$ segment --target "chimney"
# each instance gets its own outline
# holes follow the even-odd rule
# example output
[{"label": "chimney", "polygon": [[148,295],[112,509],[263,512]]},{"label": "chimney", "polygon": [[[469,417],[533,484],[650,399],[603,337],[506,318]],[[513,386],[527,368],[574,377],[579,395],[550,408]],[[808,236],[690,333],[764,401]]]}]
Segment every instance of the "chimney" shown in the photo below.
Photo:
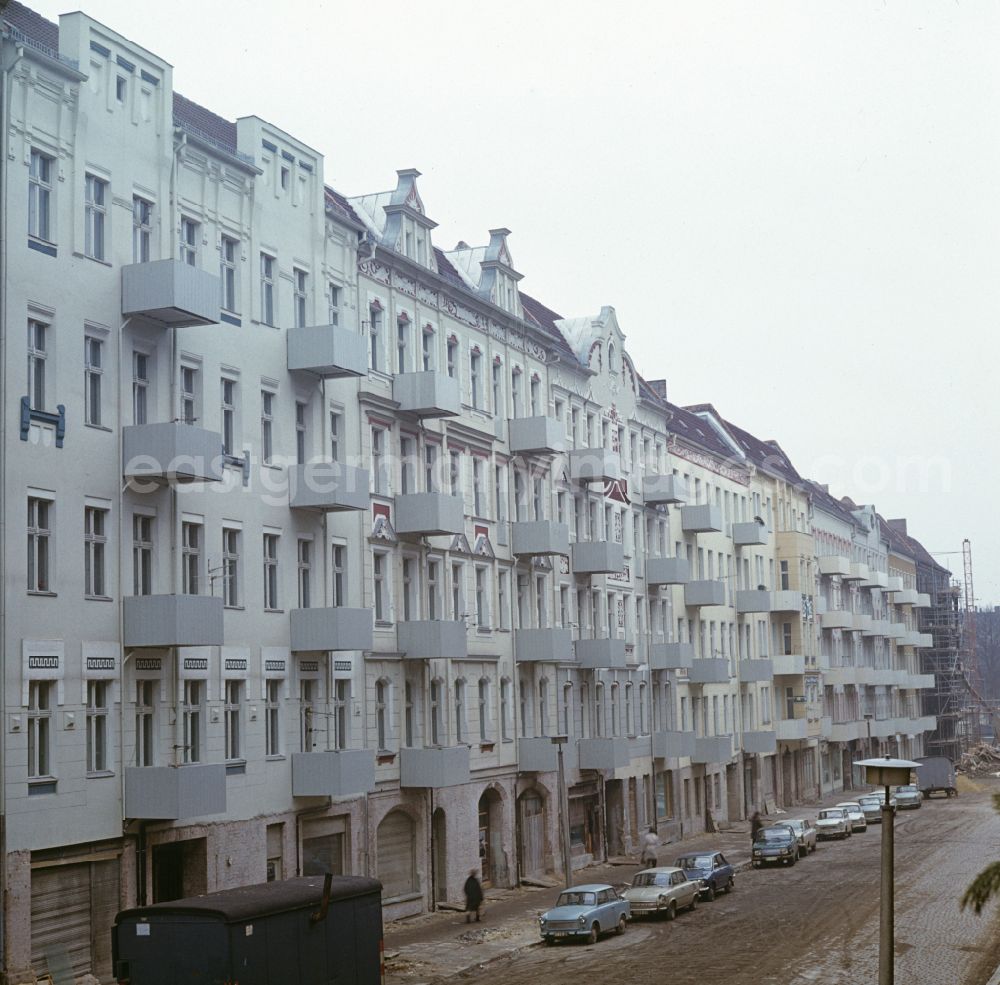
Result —
[{"label": "chimney", "polygon": [[657,380],[647,380],[647,382],[650,387],[658,397],[665,401],[667,400],[667,388],[665,379],[659,379]]},{"label": "chimney", "polygon": [[890,529],[907,537],[907,522],[905,518],[901,518],[899,519],[892,519],[886,520]]}]

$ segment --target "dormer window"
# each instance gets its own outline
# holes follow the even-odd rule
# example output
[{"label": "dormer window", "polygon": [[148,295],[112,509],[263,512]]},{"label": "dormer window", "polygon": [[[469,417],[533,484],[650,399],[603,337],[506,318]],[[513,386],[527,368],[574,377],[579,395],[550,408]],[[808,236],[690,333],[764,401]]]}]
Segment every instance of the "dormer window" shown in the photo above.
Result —
[{"label": "dormer window", "polygon": [[404,242],[404,253],[409,258],[413,258],[413,235],[411,231],[407,230],[405,233]]},{"label": "dormer window", "polygon": [[426,264],[426,254],[425,241],[423,236],[418,235],[417,240],[417,253],[416,258],[418,263],[425,266]]}]

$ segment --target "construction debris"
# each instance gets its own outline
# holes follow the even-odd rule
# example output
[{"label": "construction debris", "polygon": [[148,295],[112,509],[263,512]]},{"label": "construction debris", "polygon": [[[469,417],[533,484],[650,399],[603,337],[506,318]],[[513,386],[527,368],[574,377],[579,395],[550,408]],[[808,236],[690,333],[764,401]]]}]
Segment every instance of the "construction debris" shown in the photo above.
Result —
[{"label": "construction debris", "polygon": [[1000,771],[1000,747],[983,743],[969,749],[956,763],[956,769],[968,773],[982,775],[997,775]]}]

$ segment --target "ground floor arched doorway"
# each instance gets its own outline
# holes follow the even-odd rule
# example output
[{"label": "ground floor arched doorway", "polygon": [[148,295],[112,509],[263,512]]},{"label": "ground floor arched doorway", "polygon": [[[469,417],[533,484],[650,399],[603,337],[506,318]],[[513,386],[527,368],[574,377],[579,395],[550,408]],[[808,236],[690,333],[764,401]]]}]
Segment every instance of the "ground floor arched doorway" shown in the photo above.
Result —
[{"label": "ground floor arched doorway", "polygon": [[478,807],[478,831],[479,855],[482,882],[486,885],[500,884],[505,880],[506,868],[503,852],[502,837],[503,826],[502,821],[503,802],[498,792],[493,789],[488,789],[481,796]]},{"label": "ground floor arched doorway", "polygon": [[537,790],[528,790],[521,794],[517,801],[518,817],[518,841],[520,878],[530,878],[543,875],[545,871],[545,807],[543,798]]}]

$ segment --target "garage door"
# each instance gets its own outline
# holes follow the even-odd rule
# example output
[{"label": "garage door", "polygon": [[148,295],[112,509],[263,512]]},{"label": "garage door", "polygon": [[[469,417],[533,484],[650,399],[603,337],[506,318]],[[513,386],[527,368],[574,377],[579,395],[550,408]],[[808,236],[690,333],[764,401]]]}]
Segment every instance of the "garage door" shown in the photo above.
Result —
[{"label": "garage door", "polygon": [[105,981],[111,979],[111,955],[110,948],[111,926],[119,907],[119,868],[118,859],[32,869],[31,878],[31,955],[33,971],[39,976],[48,974],[57,980],[68,973],[77,977],[90,973]]},{"label": "garage door", "polygon": [[377,834],[378,876],[383,885],[383,900],[390,899],[418,892],[415,858],[415,823],[406,813],[397,810],[389,813],[379,825]]}]

